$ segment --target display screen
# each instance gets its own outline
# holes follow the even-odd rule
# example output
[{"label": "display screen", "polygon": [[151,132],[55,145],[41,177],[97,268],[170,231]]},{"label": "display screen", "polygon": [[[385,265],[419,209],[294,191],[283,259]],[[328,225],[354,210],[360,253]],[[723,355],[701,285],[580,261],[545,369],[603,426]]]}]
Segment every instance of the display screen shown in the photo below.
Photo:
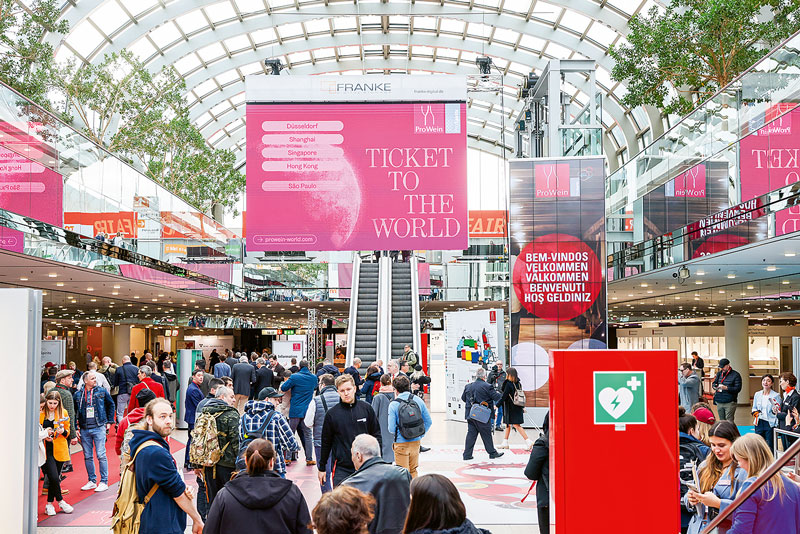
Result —
[{"label": "display screen", "polygon": [[268,251],[466,249],[468,245],[467,180],[466,165],[466,105],[462,103],[415,103],[247,104],[247,196],[246,235],[248,251]]}]

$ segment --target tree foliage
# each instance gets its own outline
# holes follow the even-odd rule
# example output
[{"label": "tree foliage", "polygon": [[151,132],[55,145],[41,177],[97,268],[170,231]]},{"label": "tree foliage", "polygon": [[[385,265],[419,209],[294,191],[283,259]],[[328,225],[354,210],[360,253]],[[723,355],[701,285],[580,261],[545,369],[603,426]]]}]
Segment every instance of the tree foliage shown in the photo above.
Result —
[{"label": "tree foliage", "polygon": [[65,97],[70,111],[83,126],[85,134],[94,141],[104,145],[111,151],[125,154],[136,158],[144,164],[150,177],[206,212],[216,203],[233,210],[244,185],[244,176],[235,169],[235,156],[231,151],[214,149],[208,145],[198,128],[190,121],[184,95],[185,83],[174,68],[169,67],[156,74],[152,73],[128,51],[107,55],[102,62],[62,71],[59,86]]},{"label": "tree foliage", "polygon": [[767,50],[800,29],[798,21],[800,0],[673,0],[662,13],[655,6],[646,14],[632,17],[629,24],[628,44],[612,47],[609,52],[616,62],[611,74],[614,80],[625,83],[628,91],[622,101],[628,106],[652,105],[670,113],[686,114],[761,58]]},{"label": "tree foliage", "polygon": [[66,21],[58,21],[60,13],[55,0],[35,0],[27,7],[16,0],[0,0],[0,81],[10,86],[46,109],[52,109],[47,93],[53,88],[55,65],[52,46],[42,40],[46,32],[65,34],[70,27]]}]

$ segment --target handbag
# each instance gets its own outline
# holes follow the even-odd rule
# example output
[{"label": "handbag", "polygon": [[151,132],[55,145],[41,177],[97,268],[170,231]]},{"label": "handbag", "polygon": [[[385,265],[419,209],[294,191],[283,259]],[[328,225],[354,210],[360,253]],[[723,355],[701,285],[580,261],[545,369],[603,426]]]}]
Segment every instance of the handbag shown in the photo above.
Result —
[{"label": "handbag", "polygon": [[515,392],[512,398],[512,402],[514,405],[524,407],[526,404],[526,396],[520,385],[518,388],[518,384],[515,384]]},{"label": "handbag", "polygon": [[474,395],[471,395],[470,400],[471,407],[469,413],[468,418],[484,424],[490,420],[493,411],[488,407],[488,402],[479,403],[481,404],[475,403]]}]

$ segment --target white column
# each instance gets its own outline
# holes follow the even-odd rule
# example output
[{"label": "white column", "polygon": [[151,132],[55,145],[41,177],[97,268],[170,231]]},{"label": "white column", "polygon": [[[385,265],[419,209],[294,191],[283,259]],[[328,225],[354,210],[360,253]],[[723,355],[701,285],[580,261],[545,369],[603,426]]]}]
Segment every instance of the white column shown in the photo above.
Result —
[{"label": "white column", "polygon": [[724,319],[725,335],[725,356],[730,362],[732,368],[741,374],[742,380],[742,389],[738,397],[738,404],[749,404],[750,400],[749,375],[749,352],[748,329],[748,319],[740,316],[731,316]]},{"label": "white column", "polygon": [[[0,471],[3,475],[3,483],[0,487],[0,516],[3,522],[2,532],[33,534],[37,531],[38,434],[40,361],[41,357],[41,292],[30,289],[0,289],[0,339],[3,339],[4,349],[0,358],[5,358],[6,367],[17,370],[18,378],[6,381],[4,389],[5,398],[12,400],[13,406],[3,413],[3,432],[14,439],[0,439]],[[25,365],[19,366],[19,355],[25,355]]]}]

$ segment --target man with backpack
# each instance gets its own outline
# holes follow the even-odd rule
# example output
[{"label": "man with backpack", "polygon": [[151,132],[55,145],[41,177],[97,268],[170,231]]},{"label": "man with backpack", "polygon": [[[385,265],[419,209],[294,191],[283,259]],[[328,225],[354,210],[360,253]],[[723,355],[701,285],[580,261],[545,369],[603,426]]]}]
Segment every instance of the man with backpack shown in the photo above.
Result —
[{"label": "man with backpack", "polygon": [[237,459],[237,470],[243,470],[247,467],[244,462],[244,453],[247,447],[253,440],[261,438],[269,440],[273,445],[275,452],[274,471],[284,478],[286,473],[285,456],[289,453],[299,451],[299,447],[289,423],[277,408],[281,401],[283,394],[270,386],[262,389],[258,395],[258,400],[250,400],[245,404],[244,411],[239,423],[239,453]]},{"label": "man with backpack", "polygon": [[351,448],[353,441],[357,435],[366,433],[372,435],[381,443],[381,432],[377,417],[371,406],[365,402],[356,399],[356,389],[352,376],[344,374],[336,378],[335,383],[341,401],[334,406],[330,407],[324,418],[322,429],[321,444],[321,450],[317,467],[320,485],[324,485],[328,477],[326,467],[329,457],[332,458],[333,468],[332,484],[334,488],[355,471],[351,455]]},{"label": "man with backpack", "polygon": [[[182,480],[166,439],[172,432],[174,423],[172,405],[162,397],[147,403],[144,416],[145,429],[133,429],[130,443],[133,471],[126,469],[123,473],[112,519],[112,530],[117,534],[183,534],[186,529],[186,518],[187,514],[193,519],[192,534],[201,534],[204,525],[193,503],[193,493]],[[132,515],[132,520],[122,521]]]},{"label": "man with backpack", "polygon": [[[323,374],[319,379],[320,392],[309,405],[304,421],[305,425],[313,430],[313,441],[315,453],[318,463],[320,460],[322,432],[322,428],[325,416],[329,409],[339,403],[339,395],[334,386],[334,377],[330,374]],[[322,494],[332,490],[330,477],[331,473],[331,460],[329,457],[326,467],[326,482],[320,486]]]},{"label": "man with backpack", "polygon": [[[506,379],[507,374],[503,368],[503,362],[498,360],[492,368],[489,373],[486,381],[497,391],[502,394],[502,386]],[[502,424],[503,411],[502,404],[497,404],[496,419],[494,423],[494,430],[499,431],[505,430]]]},{"label": "man with backpack", "polygon": [[291,375],[280,387],[280,391],[291,392],[289,415],[289,422],[292,430],[298,432],[305,452],[307,466],[314,465],[311,430],[302,422],[306,413],[318,383],[318,378],[310,372],[307,360],[302,360],[299,365],[299,372]]},{"label": "man with backpack", "polygon": [[400,375],[394,379],[392,384],[397,394],[396,398],[389,404],[388,413],[388,430],[394,437],[393,447],[396,464],[407,469],[413,479],[417,477],[421,440],[430,428],[432,424],[432,420],[423,400],[410,392],[410,381],[408,377]]},{"label": "man with backpack", "polygon": [[235,407],[235,397],[232,389],[223,386],[218,388],[214,398],[208,401],[197,416],[192,436],[190,459],[191,464],[203,467],[202,476],[207,489],[209,507],[213,503],[213,499],[231,477],[235,469],[235,463],[239,448],[239,414]]}]

